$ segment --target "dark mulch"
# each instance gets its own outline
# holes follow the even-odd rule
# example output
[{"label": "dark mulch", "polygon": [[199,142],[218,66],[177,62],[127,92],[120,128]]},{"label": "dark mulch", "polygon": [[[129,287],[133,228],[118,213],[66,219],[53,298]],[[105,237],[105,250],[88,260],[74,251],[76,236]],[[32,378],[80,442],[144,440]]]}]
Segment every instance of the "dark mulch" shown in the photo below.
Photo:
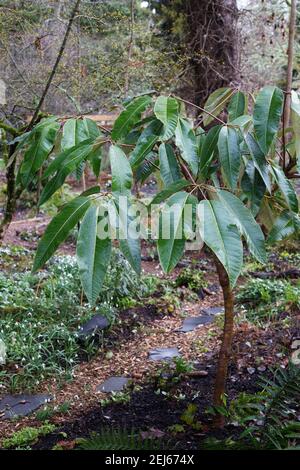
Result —
[{"label": "dark mulch", "polygon": [[[209,436],[221,439],[231,436],[236,437],[240,434],[240,429],[231,425],[221,430],[212,430],[211,425],[211,417],[205,412],[211,404],[215,370],[211,367],[207,376],[199,378],[190,378],[182,381],[176,388],[176,395],[184,392],[185,398],[181,400],[155,393],[156,389],[155,384],[148,384],[141,391],[133,392],[128,403],[120,404],[114,403],[104,407],[98,406],[90,410],[75,421],[67,423],[51,434],[41,439],[33,448],[37,450],[44,450],[53,448],[60,441],[72,441],[78,438],[87,437],[93,432],[98,432],[103,428],[120,428],[141,431],[157,430],[165,432],[163,439],[167,444],[167,448],[186,449],[190,450],[199,448],[200,442]],[[191,426],[186,426],[186,432],[173,435],[167,430],[171,425],[182,424],[181,416],[191,402],[197,405],[197,420],[204,426],[202,430],[194,430]],[[240,392],[246,391],[254,394],[258,389],[257,382],[258,378],[257,374],[248,375],[240,376],[234,383],[229,378],[228,387],[228,400],[234,399]],[[237,378],[236,371],[232,369],[229,377]]]}]

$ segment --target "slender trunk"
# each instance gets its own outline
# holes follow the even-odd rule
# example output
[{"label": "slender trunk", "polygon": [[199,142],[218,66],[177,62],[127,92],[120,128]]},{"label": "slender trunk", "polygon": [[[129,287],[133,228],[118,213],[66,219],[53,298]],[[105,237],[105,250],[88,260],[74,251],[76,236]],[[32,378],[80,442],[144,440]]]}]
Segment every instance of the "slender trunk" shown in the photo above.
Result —
[{"label": "slender trunk", "polygon": [[[6,180],[7,184],[6,193],[6,202],[3,219],[1,220],[0,227],[0,244],[5,234],[5,232],[11,222],[16,209],[16,203],[15,178],[15,173],[16,159],[7,167],[6,174]],[[13,154],[15,146],[12,146],[9,153],[8,159]]]},{"label": "slender trunk", "polygon": [[[220,406],[222,403],[222,399],[226,390],[226,385],[229,363],[232,351],[232,345],[234,322],[234,297],[233,293],[226,270],[220,262],[217,259],[215,262],[220,283],[223,292],[225,315],[224,328],[222,342],[219,354],[216,376],[213,400],[214,406]],[[224,416],[220,415],[217,415],[214,420],[214,427],[222,427],[225,421]]]},{"label": "slender trunk", "polygon": [[289,25],[289,38],[287,54],[288,58],[287,72],[286,87],[286,93],[284,102],[283,121],[283,153],[282,164],[284,170],[286,167],[286,135],[285,131],[289,126],[290,116],[291,100],[292,82],[293,76],[294,54],[294,46],[296,27],[297,1],[298,0],[291,0],[290,22]]}]

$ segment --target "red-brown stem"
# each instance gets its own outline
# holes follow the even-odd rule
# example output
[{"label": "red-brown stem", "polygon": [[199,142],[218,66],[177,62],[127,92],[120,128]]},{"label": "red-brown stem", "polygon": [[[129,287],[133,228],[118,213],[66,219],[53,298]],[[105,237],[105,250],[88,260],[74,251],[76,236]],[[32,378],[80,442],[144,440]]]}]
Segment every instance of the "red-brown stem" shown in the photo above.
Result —
[{"label": "red-brown stem", "polygon": [[[225,394],[229,363],[232,351],[232,344],[234,324],[234,296],[233,291],[230,285],[229,279],[226,271],[222,264],[217,260],[215,260],[219,281],[223,292],[225,316],[222,342],[219,354],[213,399],[214,406],[218,406],[222,405],[222,399]],[[223,427],[225,422],[224,416],[220,414],[217,414],[214,419],[214,427]]]}]

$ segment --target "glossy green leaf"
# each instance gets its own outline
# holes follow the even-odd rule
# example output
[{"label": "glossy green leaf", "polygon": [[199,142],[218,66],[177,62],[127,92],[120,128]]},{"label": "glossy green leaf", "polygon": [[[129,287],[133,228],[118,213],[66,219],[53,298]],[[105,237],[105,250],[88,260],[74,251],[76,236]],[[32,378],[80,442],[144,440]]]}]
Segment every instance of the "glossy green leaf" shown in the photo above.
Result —
[{"label": "glossy green leaf", "polygon": [[218,125],[211,128],[208,132],[203,140],[200,151],[200,158],[198,175],[200,178],[204,178],[207,176],[209,168],[211,164],[213,159],[214,153],[217,147],[219,135],[221,128],[222,127]]},{"label": "glossy green leaf", "polygon": [[125,257],[137,274],[140,274],[141,270],[141,242],[139,237],[135,229],[136,226],[134,217],[130,214],[131,204],[128,198],[127,200],[127,204],[119,204],[118,200],[114,200],[118,215],[118,231],[119,245],[122,252]]},{"label": "glossy green leaf", "polygon": [[59,126],[60,125],[55,121],[50,124],[41,127],[35,130],[29,147],[26,151],[18,174],[17,181],[21,183],[24,188],[28,187],[28,186],[34,177],[36,173],[42,166],[53,148]]},{"label": "glossy green leaf", "polygon": [[299,216],[294,213],[287,211],[283,211],[278,217],[275,221],[267,239],[268,243],[272,244],[282,240],[287,237],[295,233],[300,233],[300,220]]},{"label": "glossy green leaf", "polygon": [[191,182],[183,179],[182,179],[170,184],[170,185],[156,195],[151,202],[151,205],[158,204],[159,204],[167,199],[175,193],[176,193],[186,188],[191,185]]},{"label": "glossy green leaf", "polygon": [[265,86],[259,93],[255,102],[253,114],[254,130],[260,147],[265,155],[267,154],[278,130],[280,122],[283,104],[283,93],[279,88],[272,86]]},{"label": "glossy green leaf", "polygon": [[271,193],[271,183],[269,173],[269,168],[268,163],[265,156],[257,142],[255,138],[250,133],[245,136],[244,141],[250,155],[251,156],[255,166],[260,174],[269,192]]},{"label": "glossy green leaf", "polygon": [[110,239],[100,239],[97,235],[97,229],[99,208],[95,205],[92,205],[85,214],[81,224],[78,236],[76,251],[77,260],[79,269],[79,273],[83,288],[90,304],[94,305],[101,290],[103,281],[109,264],[112,244]]},{"label": "glossy green leaf", "polygon": [[[183,215],[184,207],[190,194],[184,192],[178,192],[169,198],[160,215],[160,231],[157,246],[160,263],[165,273],[169,273],[176,266],[183,254],[185,246],[185,242],[183,228]],[[170,221],[169,228],[169,232],[166,228],[165,217]]]},{"label": "glossy green leaf", "polygon": [[209,97],[206,102],[204,106],[205,111],[207,111],[213,115],[213,116],[206,113],[203,113],[203,124],[206,128],[210,123],[214,121],[214,116],[218,116],[224,109],[229,100],[233,94],[233,90],[227,87],[223,87],[214,91]]},{"label": "glossy green leaf", "polygon": [[200,211],[198,207],[201,227],[200,232],[204,242],[215,254],[226,270],[232,287],[234,286],[241,271],[243,262],[243,248],[241,238],[237,228],[233,223],[232,217],[228,212],[226,208],[220,201],[214,200],[204,200],[200,202]]},{"label": "glossy green leaf", "polygon": [[275,180],[276,181],[281,192],[290,210],[296,213],[298,213],[299,209],[299,207],[297,195],[294,188],[292,184],[286,177],[282,169],[278,167],[274,166],[272,168]]},{"label": "glossy green leaf", "polygon": [[166,144],[162,143],[159,148],[159,158],[160,174],[162,179],[165,186],[169,186],[177,181],[181,178],[181,171],[172,147],[170,144]]},{"label": "glossy green leaf", "polygon": [[134,99],[119,116],[116,120],[113,127],[111,134],[112,139],[116,141],[121,139],[127,135],[129,131],[133,128],[137,121],[140,120],[142,114],[150,104],[152,100],[150,96],[141,96]]},{"label": "glossy green leaf", "polygon": [[84,215],[91,203],[90,199],[85,197],[79,196],[63,207],[63,208],[52,220],[48,226],[38,246],[34,262],[33,271],[35,271],[42,267],[53,254],[61,243],[66,239],[72,229]]},{"label": "glossy green leaf", "polygon": [[197,152],[196,139],[191,123],[187,120],[180,117],[175,131],[176,139],[176,145],[180,150],[182,158],[186,161],[192,171],[193,175],[197,176],[199,161]]},{"label": "glossy green leaf", "polygon": [[77,147],[73,147],[59,155],[49,166],[43,176],[50,174],[57,169],[57,173],[48,181],[43,190],[39,202],[39,206],[43,204],[61,187],[65,180],[68,175],[74,171],[83,160],[87,158],[93,147],[90,143],[85,143],[85,141]]},{"label": "glossy green leaf", "polygon": [[113,145],[109,149],[109,154],[112,176],[112,191],[114,194],[125,195],[129,195],[131,191],[132,183],[132,172],[130,164],[125,154],[119,146]]},{"label": "glossy green leaf", "polygon": [[240,117],[246,114],[247,110],[247,99],[246,95],[242,92],[241,91],[237,91],[232,97],[229,103],[228,108],[228,112],[229,122],[231,122]]},{"label": "glossy green leaf", "polygon": [[256,216],[259,210],[261,203],[266,191],[266,186],[260,174],[257,169],[256,169],[252,160],[248,160],[241,182],[241,187],[248,200],[249,204],[249,208],[254,216]]},{"label": "glossy green leaf", "polygon": [[159,96],[156,101],[154,108],[154,112],[158,120],[162,122],[164,126],[163,132],[161,138],[163,141],[167,141],[174,135],[177,125],[179,117],[179,106],[178,102],[175,98],[163,96]]},{"label": "glossy green leaf", "polygon": [[236,188],[239,175],[241,160],[241,155],[239,143],[239,135],[236,129],[227,126],[223,126],[219,134],[218,143],[219,157],[220,161],[226,180],[231,190]]},{"label": "glossy green leaf", "polygon": [[263,232],[250,211],[242,202],[241,200],[229,192],[220,189],[217,194],[220,200],[227,210],[231,217],[231,221],[235,224],[246,241],[249,249],[252,254],[259,262],[264,263],[266,262],[265,240]]},{"label": "glossy green leaf", "polygon": [[137,182],[139,182],[143,184],[154,172],[158,171],[157,169],[159,164],[158,157],[156,153],[152,152],[151,153],[147,155],[147,157],[138,167],[136,171],[135,177]]},{"label": "glossy green leaf", "polygon": [[61,147],[62,151],[68,150],[73,147],[88,139],[95,139],[99,137],[101,133],[96,123],[90,119],[85,118],[83,119],[70,119],[66,121],[63,127],[63,130],[61,142]]},{"label": "glossy green leaf", "polygon": [[130,163],[132,167],[135,167],[141,163],[147,155],[151,152],[154,145],[158,140],[162,129],[162,123],[158,120],[154,120],[147,126],[141,134],[136,144],[136,146],[130,156]]}]

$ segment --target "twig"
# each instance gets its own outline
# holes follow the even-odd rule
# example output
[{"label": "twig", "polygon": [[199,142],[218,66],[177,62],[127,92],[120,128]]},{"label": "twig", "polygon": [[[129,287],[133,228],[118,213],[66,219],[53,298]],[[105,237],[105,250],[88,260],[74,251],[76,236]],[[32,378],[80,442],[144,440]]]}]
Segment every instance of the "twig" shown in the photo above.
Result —
[{"label": "twig", "polygon": [[181,101],[189,105],[194,107],[194,108],[198,109],[207,114],[223,125],[226,125],[226,123],[221,119],[216,116],[210,112],[206,110],[200,106],[193,103],[177,96],[173,95],[172,96],[180,101]]}]

